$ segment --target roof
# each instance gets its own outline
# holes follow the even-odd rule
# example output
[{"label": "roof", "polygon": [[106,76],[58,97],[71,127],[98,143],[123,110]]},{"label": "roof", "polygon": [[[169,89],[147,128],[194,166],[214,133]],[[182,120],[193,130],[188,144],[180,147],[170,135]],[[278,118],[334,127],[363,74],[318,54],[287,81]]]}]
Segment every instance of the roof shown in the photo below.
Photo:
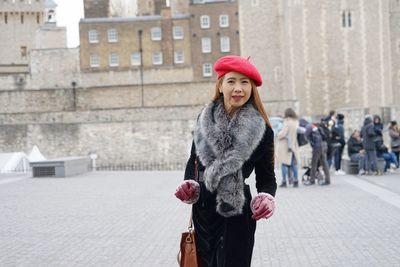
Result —
[{"label": "roof", "polygon": [[[150,16],[146,16],[128,17],[120,17],[100,18],[85,18],[80,20],[80,23],[100,23],[121,22],[125,22],[146,21],[157,21],[162,19],[163,18],[159,15],[154,15]],[[178,15],[173,15],[172,14],[171,19],[181,19],[190,18],[190,14],[176,14]]]}]

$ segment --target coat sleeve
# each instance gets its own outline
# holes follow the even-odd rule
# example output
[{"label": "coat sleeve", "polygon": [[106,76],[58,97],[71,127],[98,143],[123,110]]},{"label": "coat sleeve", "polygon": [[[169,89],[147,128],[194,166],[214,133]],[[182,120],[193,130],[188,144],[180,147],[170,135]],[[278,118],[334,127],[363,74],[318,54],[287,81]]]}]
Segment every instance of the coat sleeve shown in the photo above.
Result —
[{"label": "coat sleeve", "polygon": [[288,134],[288,125],[286,119],[283,124],[282,130],[277,134],[277,138],[280,139],[281,139],[285,138]]},{"label": "coat sleeve", "polygon": [[190,179],[194,180],[195,178],[195,169],[196,153],[196,149],[194,143],[195,142],[192,142],[191,153],[186,165],[184,177],[184,180],[188,180]]},{"label": "coat sleeve", "polygon": [[262,146],[263,152],[262,157],[257,161],[255,165],[256,185],[257,190],[259,193],[262,192],[268,193],[274,196],[276,192],[277,186],[275,174],[274,169],[274,137],[273,132],[271,128],[267,126],[265,134],[263,139],[260,145]]}]

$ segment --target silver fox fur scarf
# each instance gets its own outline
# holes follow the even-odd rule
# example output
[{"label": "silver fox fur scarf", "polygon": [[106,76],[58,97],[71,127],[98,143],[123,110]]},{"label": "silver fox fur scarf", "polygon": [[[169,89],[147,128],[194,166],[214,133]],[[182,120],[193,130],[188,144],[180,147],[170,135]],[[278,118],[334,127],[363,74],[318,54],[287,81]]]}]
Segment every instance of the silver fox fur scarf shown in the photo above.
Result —
[{"label": "silver fox fur scarf", "polygon": [[211,192],[217,191],[216,198],[217,204],[216,211],[221,215],[225,217],[229,217],[241,214],[245,203],[244,188],[244,180],[242,174],[242,167],[244,162],[248,160],[262,139],[266,128],[265,121],[253,105],[249,102],[242,107],[230,118],[224,107],[223,101],[219,100],[206,106],[200,114],[194,135],[194,140],[198,157],[205,169],[202,179],[207,189]]}]

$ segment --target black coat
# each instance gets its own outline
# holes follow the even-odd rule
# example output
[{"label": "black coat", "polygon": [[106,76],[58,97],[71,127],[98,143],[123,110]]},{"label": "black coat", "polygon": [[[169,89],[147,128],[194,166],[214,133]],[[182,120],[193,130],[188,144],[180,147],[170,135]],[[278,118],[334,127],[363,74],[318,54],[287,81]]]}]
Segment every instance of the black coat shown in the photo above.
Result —
[{"label": "black coat", "polygon": [[361,135],[363,142],[363,146],[365,150],[371,151],[375,151],[376,149],[375,141],[376,133],[372,121],[368,120],[367,119],[364,123],[364,125],[361,130]]},{"label": "black coat", "polygon": [[[193,206],[193,220],[197,237],[196,235],[197,250],[201,260],[203,267],[249,267],[251,263],[252,254],[254,243],[254,235],[256,227],[256,223],[251,217],[250,202],[252,197],[250,191],[249,186],[245,186],[245,192],[246,202],[243,210],[243,214],[227,218],[222,216],[216,212],[215,192],[212,193],[207,190],[203,182],[199,181],[201,187],[200,198]],[[260,143],[251,156],[243,165],[242,170],[244,179],[248,178],[254,169],[255,171],[256,187],[258,192],[263,192],[275,195],[277,187],[274,169],[274,136],[271,128],[267,126],[263,137]],[[187,163],[185,173],[185,179],[195,179],[196,161],[200,178],[205,168],[197,158],[195,146],[193,142],[190,157]]]},{"label": "black coat", "polygon": [[349,157],[354,154],[358,154],[362,149],[363,151],[363,145],[361,140],[359,141],[353,137],[350,137],[347,143],[348,153]]}]

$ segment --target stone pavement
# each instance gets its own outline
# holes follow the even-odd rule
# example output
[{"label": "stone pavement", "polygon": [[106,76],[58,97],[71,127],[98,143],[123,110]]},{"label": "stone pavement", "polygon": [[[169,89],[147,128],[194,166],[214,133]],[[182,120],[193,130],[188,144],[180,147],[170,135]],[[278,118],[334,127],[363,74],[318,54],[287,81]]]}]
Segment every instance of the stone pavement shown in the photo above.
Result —
[{"label": "stone pavement", "polygon": [[[180,233],[186,229],[190,207],[179,202],[173,195],[176,185],[182,180],[182,172],[94,172],[70,178],[32,178],[28,175],[0,175],[0,266],[111,266],[166,267],[178,266],[176,262]],[[327,187],[318,186],[278,189],[276,214],[269,220],[263,220],[258,223],[252,267],[285,266],[400,266],[400,173],[383,176],[369,177],[343,176],[333,176],[331,185]],[[254,184],[254,178],[249,178],[249,184]]]}]

